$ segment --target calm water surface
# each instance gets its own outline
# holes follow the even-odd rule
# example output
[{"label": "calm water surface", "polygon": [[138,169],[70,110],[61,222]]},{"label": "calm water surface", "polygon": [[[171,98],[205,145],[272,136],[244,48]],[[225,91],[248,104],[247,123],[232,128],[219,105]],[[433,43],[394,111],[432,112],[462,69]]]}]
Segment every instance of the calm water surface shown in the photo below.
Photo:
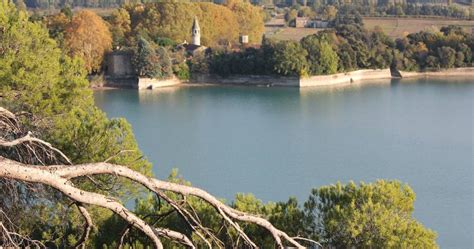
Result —
[{"label": "calm water surface", "polygon": [[96,103],[112,117],[125,117],[132,124],[140,147],[154,165],[154,172],[159,177],[165,177],[176,167],[184,178],[218,196],[231,200],[237,192],[251,192],[264,201],[282,201],[293,195],[304,202],[312,188],[337,182],[360,181],[373,181],[380,178],[400,180],[409,184],[416,191],[415,215],[424,225],[438,232],[438,242],[442,248],[474,248],[473,212],[474,192],[473,161],[474,85],[470,79],[422,80],[382,81],[378,83],[334,88],[297,89],[293,88],[221,87],[211,86],[168,88],[150,91],[122,90],[96,91]]}]

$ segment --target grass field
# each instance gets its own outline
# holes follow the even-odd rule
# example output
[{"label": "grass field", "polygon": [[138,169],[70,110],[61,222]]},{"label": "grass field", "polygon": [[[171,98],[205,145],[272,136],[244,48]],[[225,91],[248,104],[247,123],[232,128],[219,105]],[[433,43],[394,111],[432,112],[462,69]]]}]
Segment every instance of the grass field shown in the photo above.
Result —
[{"label": "grass field", "polygon": [[304,37],[309,35],[314,34],[321,30],[322,29],[306,28],[302,28],[284,27],[280,28],[272,27],[265,27],[265,36],[269,38],[273,38],[277,40],[293,40],[298,41],[300,40]]},{"label": "grass field", "polygon": [[[451,25],[457,25],[463,27],[466,32],[474,32],[474,20],[462,20],[438,18],[410,18],[382,17],[364,17],[364,21],[365,27],[369,30],[373,30],[377,26],[381,27],[384,32],[393,38],[397,38],[402,37],[407,34],[422,31],[430,31],[439,30],[441,27]],[[265,27],[265,33],[266,37],[281,40],[293,40],[298,41],[308,35],[315,34],[322,29],[305,28],[279,27]]]},{"label": "grass field", "polygon": [[468,32],[472,32],[474,28],[474,21],[468,20],[457,20],[437,18],[386,18],[364,17],[365,27],[369,30],[373,30],[377,26],[381,27],[384,32],[390,36],[394,38],[402,37],[406,34],[426,30],[439,30],[441,27],[451,25],[458,25],[464,28]]}]

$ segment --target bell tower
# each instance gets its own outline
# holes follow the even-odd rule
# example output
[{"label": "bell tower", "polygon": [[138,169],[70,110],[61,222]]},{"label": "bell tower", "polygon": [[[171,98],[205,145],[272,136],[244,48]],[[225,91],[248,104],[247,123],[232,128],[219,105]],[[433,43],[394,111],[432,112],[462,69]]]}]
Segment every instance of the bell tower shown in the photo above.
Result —
[{"label": "bell tower", "polygon": [[193,22],[192,29],[192,44],[195,45],[199,46],[201,45],[200,40],[200,29],[199,24],[197,18],[198,17],[195,17]]}]

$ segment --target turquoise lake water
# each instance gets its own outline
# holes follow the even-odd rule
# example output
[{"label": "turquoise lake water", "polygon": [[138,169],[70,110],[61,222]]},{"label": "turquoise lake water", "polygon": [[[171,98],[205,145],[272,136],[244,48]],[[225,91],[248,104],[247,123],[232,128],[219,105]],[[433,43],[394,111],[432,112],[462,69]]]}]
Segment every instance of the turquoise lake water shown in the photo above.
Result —
[{"label": "turquoise lake water", "polygon": [[419,80],[382,80],[378,82],[340,87],[300,89],[294,88],[271,88],[224,86],[173,87],[150,91],[124,90],[103,90],[95,92],[96,103],[111,117],[125,117],[132,125],[140,147],[154,165],[155,175],[163,179],[176,167],[185,179],[217,196],[231,200],[237,192],[252,193],[264,201],[283,201],[294,195],[301,201],[306,200],[312,188],[337,182],[360,181],[373,181],[377,179],[398,179],[410,185],[416,193],[415,217],[428,227],[438,232],[438,242],[442,248],[474,248],[473,237],[474,168],[473,163],[474,79]]}]

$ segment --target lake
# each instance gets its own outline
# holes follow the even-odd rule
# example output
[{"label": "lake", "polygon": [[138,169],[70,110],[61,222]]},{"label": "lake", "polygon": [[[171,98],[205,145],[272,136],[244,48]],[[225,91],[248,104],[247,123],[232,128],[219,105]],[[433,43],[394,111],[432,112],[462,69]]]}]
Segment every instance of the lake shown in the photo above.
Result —
[{"label": "lake", "polygon": [[438,242],[442,248],[474,248],[473,237],[474,168],[473,163],[474,84],[472,79],[418,79],[414,80],[381,80],[377,82],[336,87],[299,89],[295,88],[269,88],[230,86],[210,86],[176,87],[145,91],[129,90],[100,90],[95,92],[96,103],[111,117],[125,117],[132,125],[140,147],[154,165],[154,174],[163,179],[176,167],[185,179],[217,196],[231,201],[236,192],[251,193],[264,201],[283,201],[294,195],[302,202],[306,200],[312,188],[339,182],[345,183],[351,180],[368,182],[378,179],[397,179],[410,185],[416,193],[415,217],[428,227],[438,232]]}]

